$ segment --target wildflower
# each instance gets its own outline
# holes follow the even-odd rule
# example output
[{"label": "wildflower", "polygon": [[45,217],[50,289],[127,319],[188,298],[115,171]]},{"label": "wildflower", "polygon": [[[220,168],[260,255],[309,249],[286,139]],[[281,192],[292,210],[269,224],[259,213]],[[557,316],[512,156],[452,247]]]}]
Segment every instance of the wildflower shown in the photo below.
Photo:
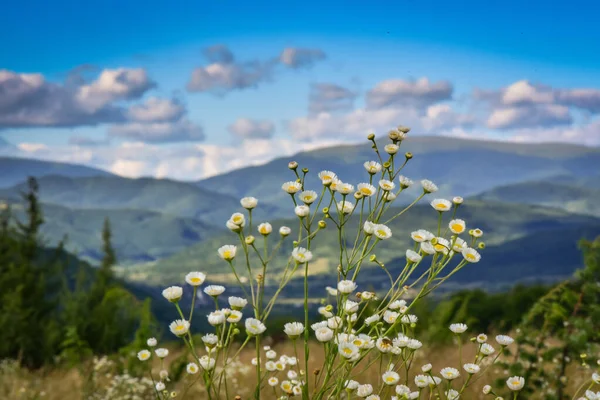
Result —
[{"label": "wildflower", "polygon": [[510,389],[514,391],[518,391],[522,389],[523,388],[525,383],[525,379],[523,377],[517,376],[512,376],[514,377],[509,377],[506,383],[509,388]]},{"label": "wildflower", "polygon": [[413,350],[416,350],[422,347],[422,342],[421,342],[418,340],[414,339],[410,339],[408,342],[407,347]]},{"label": "wildflower", "polygon": [[373,393],[373,389],[372,385],[368,384],[362,384],[364,385],[359,385],[357,389],[357,396],[365,398]]},{"label": "wildflower", "polygon": [[399,315],[399,313],[393,311],[387,310],[384,312],[383,319],[383,320],[389,324],[394,324],[396,321]]},{"label": "wildflower", "polygon": [[451,209],[451,202],[447,200],[443,199],[435,199],[429,204],[436,210],[442,212],[447,211]]},{"label": "wildflower", "polygon": [[417,263],[421,261],[422,257],[417,253],[414,251],[410,249],[409,248],[406,252],[406,256],[407,260],[413,263]]},{"label": "wildflower", "polygon": [[460,396],[459,392],[453,389],[449,389],[449,390],[445,392],[445,393],[447,400],[458,400]]},{"label": "wildflower", "polygon": [[214,368],[216,361],[215,359],[206,355],[202,356],[199,360],[199,362],[201,366],[204,370],[210,370]]},{"label": "wildflower", "polygon": [[231,221],[236,225],[240,227],[243,227],[245,223],[245,218],[244,214],[240,213],[235,213],[230,217],[230,221]]},{"label": "wildflower", "polygon": [[318,328],[315,332],[315,335],[318,341],[321,342],[326,342],[330,341],[333,337],[333,332],[330,328],[326,327],[320,327],[322,328]]},{"label": "wildflower", "polygon": [[348,201],[344,200],[343,200],[341,201],[340,201],[336,204],[337,208],[337,210],[343,214],[350,214],[354,209],[354,204]]},{"label": "wildflower", "polygon": [[399,178],[400,187],[403,189],[410,187],[414,182],[410,179],[402,175],[400,175]]},{"label": "wildflower", "polygon": [[468,247],[462,250],[462,254],[465,260],[469,262],[474,263],[478,262],[481,258],[480,254],[474,249]]},{"label": "wildflower", "polygon": [[240,200],[240,202],[241,206],[246,209],[250,210],[256,207],[258,203],[258,201],[256,198],[252,197],[245,197]]},{"label": "wildflower", "polygon": [[199,286],[203,284],[206,278],[205,274],[201,272],[189,272],[185,277],[185,281],[192,286]]},{"label": "wildflower", "polygon": [[482,236],[483,235],[483,231],[481,229],[477,228],[472,230],[472,236],[478,238]]},{"label": "wildflower", "polygon": [[150,347],[155,347],[157,344],[157,339],[153,337],[147,340],[147,345]]},{"label": "wildflower", "polygon": [[266,329],[265,325],[260,321],[254,318],[247,318],[245,321],[245,325],[247,333],[250,335],[259,335],[263,333]]},{"label": "wildflower", "polygon": [[428,364],[423,365],[421,368],[421,370],[425,373],[429,372],[430,370],[431,372],[432,366],[429,362]]},{"label": "wildflower", "polygon": [[420,248],[423,253],[431,255],[436,253],[436,251],[433,245],[429,242],[422,242],[420,246]]},{"label": "wildflower", "polygon": [[169,325],[171,332],[177,336],[182,336],[186,334],[189,330],[190,325],[188,321],[179,319],[174,321]]},{"label": "wildflower", "polygon": [[278,385],[279,383],[279,381],[277,377],[272,377],[268,379],[268,384],[272,387],[274,387]]},{"label": "wildflower", "polygon": [[304,331],[304,327],[302,323],[298,322],[293,322],[289,323],[284,324],[284,331],[291,339],[295,339],[299,337],[302,333]]},{"label": "wildflower", "polygon": [[346,342],[340,342],[338,346],[338,351],[341,356],[347,359],[353,358],[354,356],[358,354],[359,350],[357,346],[352,343]]},{"label": "wildflower", "polygon": [[487,340],[487,335],[483,334],[478,334],[476,338],[476,341],[481,344],[485,343]]},{"label": "wildflower", "polygon": [[299,205],[295,207],[294,211],[297,216],[301,218],[303,218],[309,215],[310,213],[310,209],[308,206],[304,205]]},{"label": "wildflower", "polygon": [[374,228],[374,233],[377,238],[383,240],[388,239],[392,236],[392,232],[390,228],[385,225],[381,224],[377,224]]},{"label": "wildflower", "polygon": [[476,373],[480,371],[480,367],[476,364],[472,363],[468,363],[463,365],[463,368],[467,373],[472,374]]},{"label": "wildflower", "polygon": [[415,380],[415,385],[420,388],[424,388],[428,386],[429,385],[429,381],[427,376],[425,375],[420,374],[420,375],[415,376],[414,382]]},{"label": "wildflower", "polygon": [[418,317],[415,315],[403,315],[401,319],[401,322],[404,324],[416,324],[418,320]]},{"label": "wildflower", "polygon": [[353,380],[346,380],[344,384],[344,387],[348,390],[355,390],[359,387],[359,383],[357,381]]},{"label": "wildflower", "polygon": [[270,223],[267,222],[259,224],[258,228],[258,232],[262,235],[265,236],[269,235],[272,231],[272,226]]},{"label": "wildflower", "polygon": [[155,386],[156,390],[159,392],[161,392],[165,390],[166,388],[165,384],[162,382],[157,382]]},{"label": "wildflower", "polygon": [[379,181],[379,185],[381,189],[385,191],[389,191],[394,190],[395,186],[396,185],[392,182],[391,181],[382,179],[382,180]]},{"label": "wildflower", "polygon": [[488,356],[494,353],[495,351],[495,350],[490,344],[486,343],[485,343],[481,345],[480,352],[485,355]]},{"label": "wildflower", "polygon": [[463,239],[456,237],[452,247],[453,251],[461,253],[467,246],[467,244]]},{"label": "wildflower", "polygon": [[280,386],[283,391],[289,394],[291,394],[293,389],[293,386],[291,382],[287,380],[283,380],[285,381],[282,381]]},{"label": "wildflower", "polygon": [[449,328],[453,333],[457,334],[464,333],[468,328],[466,324],[462,323],[453,323],[455,324],[451,324]]},{"label": "wildflower", "polygon": [[425,193],[433,193],[437,191],[439,189],[438,188],[432,181],[428,180],[422,180],[421,183]]},{"label": "wildflower", "polygon": [[159,348],[155,350],[155,354],[160,358],[164,358],[168,356],[169,352],[168,349],[163,348]]},{"label": "wildflower", "polygon": [[592,379],[596,384],[600,384],[600,374],[596,373],[593,373],[592,375]]},{"label": "wildflower", "polygon": [[318,175],[319,179],[321,179],[323,186],[327,186],[331,185],[332,181],[337,178],[336,174],[330,171],[324,170],[325,171],[321,171]]},{"label": "wildflower", "polygon": [[464,200],[462,197],[458,196],[457,196],[452,199],[452,202],[458,206],[462,204]]},{"label": "wildflower", "polygon": [[225,290],[225,287],[224,287],[220,285],[210,285],[204,288],[204,292],[208,295],[212,297],[217,297],[222,294]]},{"label": "wildflower", "polygon": [[217,326],[222,324],[225,322],[226,318],[225,314],[220,310],[216,310],[216,311],[211,312],[207,317],[209,324],[213,326]]},{"label": "wildflower", "polygon": [[373,234],[375,230],[376,224],[373,224],[375,223],[369,221],[365,221],[364,226],[363,224],[363,229],[366,235],[369,236]]},{"label": "wildflower", "polygon": [[201,339],[206,346],[206,347],[210,348],[214,348],[218,342],[218,336],[214,334],[207,334],[203,336],[202,335]]},{"label": "wildflower", "polygon": [[172,286],[163,290],[162,295],[169,301],[173,303],[174,303],[178,302],[181,298],[183,293],[183,289],[181,287],[177,286]]},{"label": "wildflower", "polygon": [[356,283],[350,280],[342,280],[338,282],[337,288],[340,293],[344,294],[348,294],[353,292],[357,287]]},{"label": "wildflower", "polygon": [[399,146],[394,144],[388,144],[384,146],[384,148],[385,152],[391,155],[393,155],[397,153],[399,149]]},{"label": "wildflower", "polygon": [[379,321],[380,320],[380,316],[377,314],[375,314],[365,318],[364,323],[368,326],[372,325],[374,323]]},{"label": "wildflower", "polygon": [[227,261],[230,261],[234,259],[236,255],[237,247],[234,245],[224,245],[218,249],[218,255],[223,259]]},{"label": "wildflower", "polygon": [[412,238],[415,242],[425,242],[430,240],[434,238],[434,235],[430,232],[426,230],[422,229],[410,233]]},{"label": "wildflower", "polygon": [[363,164],[365,169],[369,174],[373,175],[380,172],[382,168],[381,164],[377,162],[373,161],[368,161]]},{"label": "wildflower", "polygon": [[342,319],[338,316],[336,316],[329,318],[327,321],[327,326],[331,329],[338,329],[342,327],[343,323]]},{"label": "wildflower", "polygon": [[505,335],[497,335],[496,338],[497,343],[501,345],[502,346],[507,346],[513,343],[514,341],[514,339],[509,336]]},{"label": "wildflower", "polygon": [[347,313],[352,314],[357,312],[359,308],[359,303],[349,300],[347,300],[344,305],[344,308]]},{"label": "wildflower", "polygon": [[151,352],[147,350],[141,350],[141,351],[137,353],[137,356],[140,361],[144,361],[148,360],[151,356]]},{"label": "wildflower", "polygon": [[383,199],[387,202],[391,202],[395,200],[397,195],[391,192],[384,192],[383,197]]},{"label": "wildflower", "polygon": [[186,369],[187,373],[192,375],[197,373],[199,369],[198,365],[192,362],[192,363],[187,364]]},{"label": "wildflower", "polygon": [[296,247],[292,252],[292,257],[299,263],[306,263],[312,260],[312,253],[308,250],[304,248],[300,247]]},{"label": "wildflower", "polygon": [[367,400],[379,400],[381,399],[379,395],[375,394],[372,394],[368,396],[364,399]]},{"label": "wildflower", "polygon": [[352,193],[354,190],[354,186],[350,184],[346,183],[339,183],[336,188],[337,191],[341,194],[346,195]]},{"label": "wildflower", "polygon": [[291,233],[291,229],[290,228],[286,226],[282,226],[279,230],[279,232],[282,237],[286,237],[287,236]]},{"label": "wildflower", "polygon": [[464,232],[466,228],[466,225],[464,220],[460,219],[454,219],[449,222],[449,227],[451,231],[455,234],[460,234]]},{"label": "wildflower", "polygon": [[242,313],[240,311],[236,310],[231,310],[228,316],[227,317],[227,322],[232,323],[236,323],[240,321],[242,317]]},{"label": "wildflower", "polygon": [[448,367],[441,369],[440,373],[442,377],[448,380],[452,380],[455,379],[460,376],[460,374],[458,370],[454,368]]},{"label": "wildflower", "polygon": [[398,131],[405,134],[402,138],[405,138],[407,133],[409,132],[411,128],[406,126],[401,126],[403,125],[397,127]]},{"label": "wildflower", "polygon": [[277,353],[269,348],[266,352],[266,354],[265,354],[268,359],[275,359],[277,357]]},{"label": "wildflower", "polygon": [[282,189],[286,192],[290,194],[294,194],[301,190],[302,188],[301,184],[298,182],[294,181],[291,181],[287,182],[282,185]]},{"label": "wildflower", "polygon": [[487,394],[486,395],[490,393],[492,389],[493,388],[489,385],[485,385],[482,390],[483,394]]},{"label": "wildflower", "polygon": [[450,247],[450,243],[446,239],[439,237],[437,237],[435,241],[435,245],[433,245],[436,252],[440,252],[444,254],[448,254]]},{"label": "wildflower", "polygon": [[395,389],[396,394],[397,394],[400,396],[405,396],[409,394],[410,393],[410,389],[405,385],[401,384],[402,385],[397,385]]}]

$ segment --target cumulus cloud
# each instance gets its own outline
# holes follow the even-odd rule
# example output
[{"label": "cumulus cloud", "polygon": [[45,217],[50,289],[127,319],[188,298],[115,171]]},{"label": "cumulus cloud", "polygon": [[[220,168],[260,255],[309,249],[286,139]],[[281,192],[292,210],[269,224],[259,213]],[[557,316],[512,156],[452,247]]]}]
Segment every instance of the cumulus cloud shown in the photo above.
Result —
[{"label": "cumulus cloud", "polygon": [[291,68],[303,68],[312,67],[316,62],[326,59],[326,54],[322,50],[313,48],[294,48],[290,47],[283,50],[279,58],[281,63]]},{"label": "cumulus cloud", "polygon": [[165,122],[179,120],[186,112],[185,107],[178,101],[174,99],[164,99],[153,97],[149,97],[144,103],[131,106],[128,110],[127,114],[129,119],[138,122]]},{"label": "cumulus cloud", "polygon": [[453,87],[449,81],[431,82],[427,77],[423,77],[417,80],[410,80],[392,79],[383,81],[379,83],[372,89],[367,92],[366,97],[366,101],[368,108],[400,107],[408,107],[425,108],[432,104],[452,99]]},{"label": "cumulus cloud", "polygon": [[523,142],[563,142],[578,143],[592,146],[596,146],[600,145],[600,120],[593,120],[586,123],[565,127],[541,128],[525,128],[513,130],[511,135],[506,138],[509,140]]},{"label": "cumulus cloud", "polygon": [[0,69],[0,128],[37,127],[71,127],[125,121],[125,110],[114,102],[121,100],[131,100],[139,98],[156,84],[148,78],[145,70],[120,68],[102,71],[97,79],[86,84],[74,86],[49,82],[40,74],[24,74]]},{"label": "cumulus cloud", "polygon": [[142,122],[132,122],[111,126],[108,131],[110,137],[121,138],[132,140],[138,140],[143,142],[152,143],[180,142],[185,141],[202,141],[205,137],[203,128],[185,118],[176,121]]},{"label": "cumulus cloud", "polygon": [[71,145],[83,147],[96,146],[106,145],[110,142],[109,141],[105,139],[95,139],[88,137],[75,135],[69,138],[69,144]]},{"label": "cumulus cloud", "polygon": [[470,128],[476,125],[477,121],[476,116],[464,113],[458,113],[448,104],[436,104],[428,107],[425,114],[421,119],[422,127],[425,133],[429,133],[436,130],[444,130],[448,129],[452,130],[460,128]]},{"label": "cumulus cloud", "polygon": [[492,112],[487,121],[488,128],[497,129],[509,129],[523,127],[549,127],[559,125],[566,125],[571,124],[573,120],[568,107],[552,104],[516,107],[510,107],[497,109]]},{"label": "cumulus cloud", "polygon": [[272,137],[275,131],[275,125],[270,121],[259,121],[246,118],[240,118],[227,128],[230,133],[236,137],[243,140],[248,139],[267,139]]},{"label": "cumulus cloud", "polygon": [[233,53],[227,46],[221,44],[205,48],[204,54],[208,61],[208,65],[195,68],[192,73],[186,87],[189,92],[208,92],[222,96],[232,91],[258,87],[262,83],[271,81],[277,70],[278,64],[290,68],[296,68],[309,67],[318,61],[325,58],[325,53],[318,49],[286,48],[279,57],[265,60],[256,60],[245,62],[240,62],[236,60]]},{"label": "cumulus cloud", "polygon": [[354,102],[357,96],[357,93],[339,85],[331,83],[317,83],[311,85],[309,97],[309,112],[318,114],[324,112],[346,111],[351,110],[354,106]]}]

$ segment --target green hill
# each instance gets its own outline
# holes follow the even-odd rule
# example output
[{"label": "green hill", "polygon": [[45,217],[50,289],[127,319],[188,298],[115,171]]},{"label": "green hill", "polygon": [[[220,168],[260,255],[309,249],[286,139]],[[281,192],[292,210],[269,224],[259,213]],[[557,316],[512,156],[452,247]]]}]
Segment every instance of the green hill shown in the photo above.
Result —
[{"label": "green hill", "polygon": [[[488,251],[484,252],[484,262],[476,267],[481,272],[480,281],[487,281],[487,270],[505,269],[504,263],[523,266],[538,262],[554,275],[564,272],[563,277],[571,274],[574,265],[563,264],[564,259],[553,254],[564,245],[574,246],[584,229],[600,229],[600,219],[588,216],[571,214],[563,210],[530,205],[521,205],[492,202],[470,201],[459,212],[460,217],[466,220],[469,227],[480,227],[485,233],[485,240],[489,248],[498,248],[500,253],[486,261]],[[161,284],[180,282],[187,271],[198,270],[208,272],[212,279],[227,281],[231,279],[229,268],[217,255],[217,248],[225,244],[235,244],[237,239],[232,233],[228,232],[210,238],[168,258],[131,267],[123,272],[131,279]],[[434,230],[436,226],[436,215],[429,205],[419,205],[389,224],[393,234],[392,238],[381,243],[378,247],[377,256],[380,261],[387,263],[404,256],[405,249],[412,245],[409,232],[421,228]],[[327,279],[337,266],[337,230],[329,226],[324,232],[320,233],[313,252],[315,256],[312,269],[314,275],[322,276]],[[519,251],[517,259],[508,257],[511,242],[518,248],[526,249],[531,241],[537,252]],[[272,221],[275,229],[282,225],[290,226],[297,232],[297,220]],[[538,270],[523,269],[519,267],[520,280],[536,276]],[[280,251],[283,257],[291,252],[292,240],[288,239]],[[282,268],[285,257],[281,258],[270,267],[275,271]],[[541,249],[548,250],[549,256],[541,260],[537,255]],[[352,232],[357,221],[352,220],[347,231]],[[509,246],[503,254],[505,243]]]}]

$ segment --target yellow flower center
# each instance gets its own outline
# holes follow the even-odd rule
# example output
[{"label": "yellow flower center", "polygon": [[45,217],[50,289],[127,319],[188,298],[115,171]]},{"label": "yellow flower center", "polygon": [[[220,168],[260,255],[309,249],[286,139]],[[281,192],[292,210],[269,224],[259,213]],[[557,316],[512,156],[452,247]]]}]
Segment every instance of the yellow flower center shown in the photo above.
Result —
[{"label": "yellow flower center", "polygon": [[226,259],[228,259],[232,258],[232,252],[229,250],[227,250],[223,252],[223,257]]},{"label": "yellow flower center", "polygon": [[183,325],[179,325],[175,327],[175,330],[179,332],[183,331],[185,329]]},{"label": "yellow flower center", "polygon": [[353,343],[355,345],[359,347],[362,345],[362,341],[357,339],[358,340],[354,340]]},{"label": "yellow flower center", "polygon": [[352,349],[348,348],[344,348],[343,351],[346,355],[348,355],[352,354]]},{"label": "yellow flower center", "polygon": [[189,280],[193,283],[200,283],[201,281],[201,279],[197,277],[194,277]]},{"label": "yellow flower center", "polygon": [[361,193],[363,193],[365,195],[371,195],[372,193],[371,189],[367,187],[361,188]]},{"label": "yellow flower center", "polygon": [[445,204],[441,203],[439,204],[437,204],[437,208],[440,209],[444,210],[448,208]]},{"label": "yellow flower center", "polygon": [[391,383],[395,381],[394,377],[390,376],[386,378],[386,381]]},{"label": "yellow flower center", "polygon": [[414,238],[418,240],[423,240],[423,237],[419,235],[415,235]]},{"label": "yellow flower center", "polygon": [[435,247],[436,251],[443,251],[445,248],[446,247],[440,244],[436,244]]},{"label": "yellow flower center", "polygon": [[304,201],[310,201],[314,198],[312,196],[304,196]]},{"label": "yellow flower center", "polygon": [[475,260],[476,258],[473,254],[469,253],[467,253],[465,257],[469,260]]},{"label": "yellow flower center", "polygon": [[261,234],[265,234],[268,233],[268,229],[267,228],[263,226],[263,227],[260,228],[260,232]]},{"label": "yellow flower center", "polygon": [[386,235],[386,231],[384,230],[378,230],[377,233],[382,236],[385,236]]},{"label": "yellow flower center", "polygon": [[464,228],[462,225],[463,224],[453,224],[452,226],[452,230],[457,233],[459,233],[463,232]]}]

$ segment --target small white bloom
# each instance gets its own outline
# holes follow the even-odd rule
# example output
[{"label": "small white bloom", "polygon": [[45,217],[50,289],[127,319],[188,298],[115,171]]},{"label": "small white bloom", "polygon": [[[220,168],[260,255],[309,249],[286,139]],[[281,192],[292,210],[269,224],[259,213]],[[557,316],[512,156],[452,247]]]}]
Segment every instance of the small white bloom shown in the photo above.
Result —
[{"label": "small white bloom", "polygon": [[171,302],[175,302],[179,301],[182,296],[183,292],[182,288],[178,286],[172,286],[167,288],[162,291],[162,294],[167,300]]},{"label": "small white bloom", "polygon": [[342,194],[346,195],[352,193],[354,190],[354,186],[350,184],[341,182],[337,184],[336,189],[340,194]]},{"label": "small white bloom", "polygon": [[151,352],[147,350],[142,350],[137,353],[137,357],[140,361],[144,361],[148,360],[151,356]]},{"label": "small white bloom", "polygon": [[420,375],[415,376],[414,382],[415,380],[415,385],[420,388],[424,388],[428,386],[429,385],[429,381],[428,376],[420,374]]},{"label": "small white bloom", "polygon": [[421,348],[423,343],[418,340],[414,339],[410,339],[407,345],[407,347],[413,350],[416,350]]},{"label": "small white bloom", "polygon": [[368,197],[373,196],[376,192],[376,188],[372,185],[368,183],[359,183],[357,187],[358,190],[363,196]]},{"label": "small white bloom", "polygon": [[389,324],[394,324],[396,321],[399,315],[400,314],[394,311],[387,310],[384,312],[383,319],[383,320]]},{"label": "small white bloom", "polygon": [[216,361],[215,359],[206,355],[200,358],[199,362],[202,368],[206,370],[211,370],[214,368]]},{"label": "small white bloom", "polygon": [[483,394],[487,394],[486,395],[490,393],[492,389],[493,388],[489,385],[485,385],[482,390]]},{"label": "small white bloom", "polygon": [[197,373],[199,369],[197,364],[196,364],[192,362],[192,363],[187,364],[186,369],[187,373],[193,375]]},{"label": "small white bloom", "polygon": [[422,258],[419,254],[414,251],[410,249],[409,248],[406,252],[406,258],[411,262],[416,263],[420,262]]},{"label": "small white bloom", "polygon": [[288,181],[290,182],[285,182],[282,186],[282,190],[290,194],[294,194],[300,191],[302,188],[300,183],[295,181]]},{"label": "small white bloom", "polygon": [[243,227],[245,224],[245,218],[244,214],[240,213],[235,213],[230,217],[230,221],[231,221],[236,225],[240,227]]},{"label": "small white bloom", "polygon": [[449,389],[449,390],[445,392],[445,393],[447,400],[457,400],[461,397],[460,396],[459,392],[453,389]]},{"label": "small white bloom", "polygon": [[307,205],[309,205],[313,203],[318,197],[317,193],[316,192],[311,190],[306,190],[308,191],[303,191],[298,197],[301,201]]},{"label": "small white bloom", "polygon": [[357,286],[355,282],[350,280],[342,280],[338,282],[337,288],[339,292],[343,294],[347,294],[351,293],[356,290]]},{"label": "small white bloom", "polygon": [[224,287],[220,285],[210,285],[204,288],[204,293],[212,297],[216,297],[220,295],[225,291],[225,287]]},{"label": "small white bloom", "polygon": [[243,208],[244,208],[249,210],[254,208],[257,206],[258,202],[258,201],[256,198],[252,197],[245,197],[240,200],[240,203]]},{"label": "small white bloom", "polygon": [[384,148],[385,152],[391,155],[395,154],[398,152],[399,148],[399,146],[395,144],[388,144],[384,146]]},{"label": "small white bloom", "polygon": [[150,347],[155,347],[157,344],[158,343],[156,338],[152,337],[147,340],[147,345]]},{"label": "small white bloom", "polygon": [[261,235],[265,236],[269,235],[272,231],[272,226],[270,223],[266,222],[258,225],[258,231]]},{"label": "small white bloom", "polygon": [[373,393],[373,389],[372,385],[368,384],[362,384],[364,385],[359,385],[357,389],[357,396],[365,398]]},{"label": "small white bloom", "polygon": [[376,224],[373,224],[375,223],[369,221],[365,221],[364,226],[363,224],[363,229],[366,235],[368,236],[373,234],[375,230]]},{"label": "small white bloom", "polygon": [[441,212],[448,211],[450,210],[452,206],[451,202],[445,199],[435,199],[429,204],[436,210]]},{"label": "small white bloom", "polygon": [[310,208],[306,205],[299,205],[295,207],[294,211],[295,213],[298,217],[303,218],[309,215],[310,213]]},{"label": "small white bloom", "polygon": [[449,227],[451,231],[455,234],[460,234],[464,232],[466,228],[466,224],[464,220],[460,219],[454,219],[449,222]]},{"label": "small white bloom", "polygon": [[186,334],[189,330],[190,325],[188,321],[179,319],[174,321],[169,325],[171,332],[177,336],[182,336]]},{"label": "small white bloom", "polygon": [[468,328],[466,324],[462,323],[453,323],[455,324],[451,324],[449,328],[453,333],[457,334],[464,333]]},{"label": "small white bloom", "polygon": [[227,261],[230,261],[234,259],[236,255],[237,249],[238,248],[234,245],[224,245],[218,249],[218,255],[223,259]]},{"label": "small white bloom", "polygon": [[474,374],[480,371],[480,369],[479,365],[472,363],[466,363],[468,364],[464,364],[463,368],[466,372],[470,374]]},{"label": "small white bloom", "polygon": [[379,321],[380,319],[380,317],[377,313],[366,318],[365,319],[364,321],[365,325],[369,326]]},{"label": "small white bloom", "polygon": [[428,180],[422,180],[421,183],[425,193],[433,193],[437,191],[439,189],[438,188],[432,181]]},{"label": "small white bloom", "polygon": [[347,313],[352,314],[357,312],[359,308],[359,303],[350,300],[346,300],[346,301],[344,304],[344,308]]},{"label": "small white bloom", "polygon": [[437,236],[434,248],[436,252],[440,252],[447,255],[450,250],[450,244],[448,240],[444,238],[438,237]]},{"label": "small white bloom", "polygon": [[494,353],[495,351],[495,350],[490,344],[486,343],[485,343],[483,344],[482,344],[480,349],[481,353],[487,356],[488,356]]},{"label": "small white bloom", "polygon": [[185,280],[186,282],[192,286],[199,286],[203,284],[206,278],[205,274],[201,272],[191,272],[186,275]]},{"label": "small white bloom", "polygon": [[266,329],[265,325],[260,321],[254,318],[247,318],[245,321],[246,332],[247,331],[249,335],[259,335],[263,333]]},{"label": "small white bloom", "polygon": [[227,228],[234,232],[239,232],[241,231],[241,227],[236,224],[231,220],[227,220],[226,225]]},{"label": "small white bloom", "polygon": [[517,391],[521,390],[524,386],[525,382],[525,378],[518,376],[512,376],[514,377],[509,377],[506,383],[509,389],[514,390],[512,391]]},{"label": "small white bloom", "polygon": [[340,212],[343,214],[349,214],[353,211],[355,206],[354,203],[344,200],[343,201],[339,201],[336,205],[338,212]]},{"label": "small white bloom", "polygon": [[243,316],[241,312],[237,310],[231,310],[228,316],[227,317],[227,322],[228,322],[233,324],[238,322],[242,319],[242,315]]},{"label": "small white bloom", "polygon": [[357,381],[353,380],[346,380],[344,384],[344,387],[349,390],[355,390],[358,388],[359,384]]},{"label": "small white bloom", "polygon": [[486,335],[482,333],[482,334],[477,335],[476,339],[478,343],[482,344],[486,342],[488,338],[487,339],[487,335]]},{"label": "small white bloom", "polygon": [[277,386],[279,383],[279,381],[277,377],[272,377],[268,379],[268,384],[273,387]]},{"label": "small white bloom", "polygon": [[465,260],[472,263],[477,263],[481,258],[480,254],[474,249],[468,247],[462,250],[462,254]]},{"label": "small white bloom", "polygon": [[312,260],[312,252],[302,247],[296,247],[292,252],[292,257],[299,263],[306,263]]},{"label": "small white bloom", "polygon": [[209,348],[213,348],[218,342],[218,336],[214,334],[207,334],[203,336],[202,335],[201,339],[205,345]]},{"label": "small white bloom", "polygon": [[468,247],[466,242],[463,239],[456,237],[452,247],[453,251],[457,252],[462,254],[462,251],[467,247]]},{"label": "small white bloom", "polygon": [[448,380],[452,380],[455,379],[460,376],[460,372],[457,369],[449,367],[448,367],[441,369],[440,373],[442,377]]},{"label": "small white bloom", "polygon": [[390,385],[388,386],[395,385],[400,379],[400,378],[399,374],[393,371],[386,371],[382,376],[383,381],[385,385]]},{"label": "small white bloom", "polygon": [[421,370],[425,373],[430,372],[432,368],[432,364],[429,363],[424,365],[421,368]]},{"label": "small white bloom", "polygon": [[482,236],[483,235],[483,231],[481,229],[477,228],[472,230],[472,236],[478,238]]},{"label": "small white bloom", "polygon": [[240,310],[244,308],[247,304],[248,302],[246,299],[238,297],[232,296],[228,298],[229,305],[235,310]]},{"label": "small white bloom", "polygon": [[497,335],[496,338],[497,343],[501,345],[502,346],[507,346],[513,343],[514,341],[514,339],[509,336],[505,335]]},{"label": "small white bloom", "polygon": [[279,230],[280,235],[284,237],[288,236],[291,232],[291,230],[290,228],[286,226],[282,226]]},{"label": "small white bloom", "polygon": [[284,332],[292,339],[294,339],[298,337],[303,333],[304,329],[304,327],[302,323],[298,322],[293,322],[289,323],[284,324]]},{"label": "small white bloom", "polygon": [[383,240],[388,239],[392,236],[392,232],[390,228],[385,225],[381,224],[377,224],[374,228],[374,233],[377,238]]},{"label": "small white bloom", "polygon": [[412,238],[415,242],[424,242],[429,241],[434,238],[434,235],[430,232],[426,230],[422,229],[410,233]]},{"label": "small white bloom", "polygon": [[406,385],[400,384],[402,385],[397,385],[395,389],[396,394],[397,394],[400,396],[408,395],[410,392],[410,387],[409,389]]},{"label": "small white bloom", "polygon": [[333,313],[326,308],[328,307],[322,306],[318,308],[318,309],[319,314],[327,318],[333,317]]},{"label": "small white bloom", "polygon": [[435,247],[429,242],[423,242],[420,244],[420,248],[423,253],[427,254],[432,255],[436,253]]},{"label": "small white bloom", "polygon": [[207,317],[209,324],[213,326],[217,326],[222,324],[225,322],[226,318],[225,314],[220,310],[216,310],[216,311],[211,312]]},{"label": "small white bloom", "polygon": [[318,175],[319,179],[321,179],[323,185],[327,186],[331,184],[337,177],[338,176],[334,173],[330,171],[324,170],[325,171],[321,171]]},{"label": "small white bloom", "polygon": [[399,180],[401,188],[407,188],[411,186],[414,182],[410,179],[404,176],[400,175],[399,178]]},{"label": "small white bloom", "polygon": [[452,200],[455,205],[459,205],[463,203],[464,199],[462,197],[458,196],[457,196],[452,199],[454,200]]},{"label": "small white bloom", "polygon": [[352,343],[347,342],[343,341],[345,342],[340,342],[338,346],[338,351],[341,356],[347,359],[353,358],[354,356],[358,354],[359,350],[357,346]]},{"label": "small white bloom", "polygon": [[266,354],[267,359],[275,359],[277,357],[277,353],[273,350],[269,348],[266,352],[265,356]]},{"label": "small white bloom", "polygon": [[335,317],[328,318],[326,322],[327,322],[327,327],[334,330],[338,329],[342,327],[343,323],[342,319],[338,316],[333,316]]},{"label": "small white bloom", "polygon": [[164,358],[168,356],[169,352],[168,349],[163,348],[159,348],[155,350],[155,354],[160,358]]},{"label": "small white bloom", "polygon": [[159,392],[161,392],[165,390],[166,388],[165,384],[162,382],[157,382],[155,386],[156,390]]},{"label": "small white bloom", "polygon": [[396,185],[392,182],[391,181],[382,179],[382,180],[379,181],[379,186],[382,190],[386,191],[390,191],[394,190],[395,186]]},{"label": "small white bloom", "polygon": [[363,164],[365,169],[369,174],[373,175],[380,172],[382,168],[381,164],[375,161],[368,161]]},{"label": "small white bloom", "polygon": [[318,341],[322,342],[326,342],[330,341],[333,337],[334,332],[329,328],[327,327],[321,327],[315,330],[315,335]]}]

